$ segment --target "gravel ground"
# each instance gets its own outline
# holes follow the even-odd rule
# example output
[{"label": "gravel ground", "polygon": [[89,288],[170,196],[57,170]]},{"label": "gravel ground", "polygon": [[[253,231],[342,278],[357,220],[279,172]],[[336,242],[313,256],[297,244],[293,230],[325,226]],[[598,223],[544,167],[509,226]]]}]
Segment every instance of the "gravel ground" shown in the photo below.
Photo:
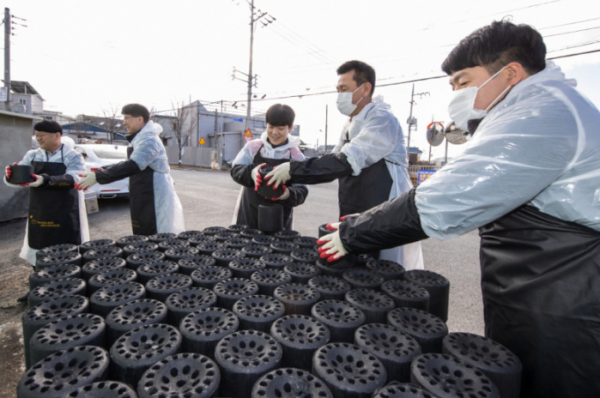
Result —
[{"label": "gravel ground", "polygon": [[[0,371],[3,381],[0,391],[0,398],[15,397],[17,383],[24,371],[22,333],[20,319],[26,308],[26,304],[17,304],[15,299],[27,291],[27,277],[32,272],[30,266],[18,256],[23,240],[25,228],[25,219],[0,224],[0,271],[2,275],[0,282]],[[478,255],[479,237],[474,231],[461,237],[447,241],[427,240],[422,243],[426,269],[442,274],[450,280],[451,288],[448,326],[450,330],[483,334],[483,322]],[[226,226],[231,224],[233,212],[240,190],[239,185],[232,181],[228,173],[203,170],[173,169],[172,174],[184,211],[187,229],[201,229],[211,226]],[[307,202],[295,210],[295,220],[294,229],[307,236],[317,236],[318,225],[336,221],[338,215],[337,200],[337,182],[311,186]],[[91,239],[109,238],[114,239],[131,234],[128,200],[124,199],[100,200],[100,212],[89,216]]]}]

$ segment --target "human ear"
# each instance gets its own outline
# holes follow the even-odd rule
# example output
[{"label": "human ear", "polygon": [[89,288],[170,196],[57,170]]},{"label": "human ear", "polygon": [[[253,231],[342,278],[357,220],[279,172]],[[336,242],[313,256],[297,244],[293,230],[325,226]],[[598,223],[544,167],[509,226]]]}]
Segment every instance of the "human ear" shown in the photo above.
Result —
[{"label": "human ear", "polygon": [[512,62],[507,64],[506,68],[508,84],[512,86],[518,83],[523,80],[524,70],[523,66],[517,62]]},{"label": "human ear", "polygon": [[371,96],[372,90],[372,86],[370,82],[365,82],[364,84],[366,96],[364,93],[363,96],[363,97],[367,97]]}]

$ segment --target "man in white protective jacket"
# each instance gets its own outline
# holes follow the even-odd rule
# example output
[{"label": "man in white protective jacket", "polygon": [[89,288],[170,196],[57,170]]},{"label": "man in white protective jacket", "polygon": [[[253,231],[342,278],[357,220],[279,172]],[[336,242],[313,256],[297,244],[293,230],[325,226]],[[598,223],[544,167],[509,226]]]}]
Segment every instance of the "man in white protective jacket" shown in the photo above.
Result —
[{"label": "man in white protective jacket", "polygon": [[128,132],[127,138],[130,143],[128,149],[128,160],[95,171],[83,174],[81,180],[75,187],[84,191],[96,183],[106,184],[129,177],[129,194],[131,218],[133,234],[140,235],[151,235],[159,233],[179,233],[185,230],[184,223],[183,210],[179,199],[174,189],[173,181],[169,173],[169,165],[165,149],[159,137],[163,127],[149,120],[150,116],[148,109],[139,104],[128,104],[123,107],[124,124]]},{"label": "man in white protective jacket", "polygon": [[267,130],[260,137],[247,143],[238,154],[232,163],[231,177],[239,184],[243,186],[239,195],[232,222],[239,225],[246,225],[251,228],[255,229],[259,228],[259,207],[282,205],[283,209],[283,228],[290,231],[293,227],[293,208],[303,204],[308,194],[308,190],[306,186],[298,184],[287,186],[282,184],[283,190],[277,191],[269,189],[274,194],[267,196],[260,195],[259,189],[262,182],[259,170],[264,167],[273,167],[293,159],[300,161],[305,158],[299,148],[300,139],[290,135],[293,128],[295,114],[292,108],[283,104],[275,104],[268,109],[265,116],[267,124]]},{"label": "man in white protective jacket", "polygon": [[[412,184],[407,169],[407,154],[402,130],[398,121],[387,104],[371,102],[376,78],[374,69],[369,65],[360,61],[347,61],[336,70],[339,77],[337,88],[338,94],[337,106],[339,111],[350,118],[344,127],[338,143],[331,154],[305,160],[286,162],[265,177],[270,180],[267,184],[276,186],[289,180],[293,183],[315,184],[329,182],[338,179],[339,187],[338,194],[340,217],[362,212],[398,196],[412,188]],[[424,268],[420,242],[383,250],[379,254],[379,259],[388,260],[399,263],[408,270]]]},{"label": "man in white protective jacket", "polygon": [[358,253],[416,241],[430,237],[445,239],[461,235],[478,228],[481,239],[480,255],[486,336],[498,342],[516,354],[523,363],[521,397],[575,398],[600,396],[600,258],[600,133],[600,111],[579,93],[556,65],[546,59],[546,47],[540,34],[528,25],[515,25],[509,22],[494,22],[464,38],[444,61],[442,68],[449,76],[455,95],[449,107],[450,115],[458,127],[473,134],[464,152],[416,189],[340,224],[338,232],[322,237],[320,251],[337,259],[347,253]]},{"label": "man in white protective jacket", "polygon": [[39,148],[28,151],[18,165],[32,165],[35,181],[30,183],[17,185],[8,183],[11,173],[10,167],[6,167],[5,184],[17,188],[24,186],[30,187],[29,216],[23,246],[19,256],[35,266],[37,250],[50,246],[69,243],[77,245],[89,240],[88,222],[83,193],[79,192],[75,189],[75,184],[79,179],[78,175],[85,171],[85,164],[81,155],[63,141],[67,141],[62,135],[62,128],[57,122],[45,120],[35,124],[34,129]]}]

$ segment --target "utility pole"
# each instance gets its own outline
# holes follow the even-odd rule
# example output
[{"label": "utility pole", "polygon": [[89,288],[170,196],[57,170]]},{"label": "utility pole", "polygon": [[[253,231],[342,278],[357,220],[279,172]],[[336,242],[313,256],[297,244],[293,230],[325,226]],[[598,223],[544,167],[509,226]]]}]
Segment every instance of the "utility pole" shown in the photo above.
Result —
[{"label": "utility pole", "polygon": [[326,113],[325,136],[325,154],[327,154],[327,144],[328,126],[328,106],[326,103]]},{"label": "utility pole", "polygon": [[10,88],[11,84],[10,77],[10,40],[12,25],[10,10],[9,8],[5,8],[4,25],[5,25],[4,64],[4,79],[5,83],[6,97],[5,110],[10,112]]},{"label": "utility pole", "polygon": [[410,163],[410,144],[411,132],[412,126],[415,126],[415,131],[417,127],[417,119],[413,117],[413,105],[417,103],[413,100],[415,96],[419,96],[420,98],[424,96],[429,96],[430,92],[414,93],[414,83],[412,89],[410,105],[410,112],[408,120],[407,118],[408,130],[407,151],[407,155]]},{"label": "utility pole", "polygon": [[247,107],[246,130],[249,126],[251,114],[252,86],[252,78],[253,56],[253,50],[254,28],[254,21],[255,23],[254,14],[254,0],[251,0],[250,9],[250,48],[249,61],[248,84]]},{"label": "utility pole", "polygon": [[14,36],[13,30],[15,29],[12,25],[19,25],[23,27],[27,27],[28,26],[13,21],[12,18],[22,21],[26,21],[27,20],[11,14],[9,8],[5,8],[5,13],[3,22],[5,26],[5,33],[4,56],[4,64],[5,68],[4,72],[4,76],[6,95],[5,110],[10,112],[11,94],[10,61],[10,40],[11,36]]},{"label": "utility pole", "polygon": [[[253,75],[253,52],[254,30],[255,22],[260,21],[264,27],[265,27],[277,19],[266,12],[262,12],[260,9],[256,9],[254,5],[254,0],[246,0],[250,7],[250,42],[249,65],[249,69],[248,74],[239,71],[234,67],[232,76],[232,80],[240,80],[247,83],[248,88],[247,99],[247,114],[245,126],[246,130],[248,128],[251,115],[252,87],[257,87],[257,81],[258,75]],[[245,79],[239,78],[235,76],[236,71],[247,77]],[[260,20],[264,18],[264,21]]]},{"label": "utility pole", "polygon": [[410,161],[410,155],[409,157],[410,149],[410,145],[411,129],[413,124],[417,125],[416,124],[416,119],[413,119],[412,115],[413,111],[413,106],[414,100],[413,102],[414,92],[414,83],[412,86],[412,91],[410,105],[410,109],[409,118],[407,119],[408,129],[407,151],[408,156]]}]

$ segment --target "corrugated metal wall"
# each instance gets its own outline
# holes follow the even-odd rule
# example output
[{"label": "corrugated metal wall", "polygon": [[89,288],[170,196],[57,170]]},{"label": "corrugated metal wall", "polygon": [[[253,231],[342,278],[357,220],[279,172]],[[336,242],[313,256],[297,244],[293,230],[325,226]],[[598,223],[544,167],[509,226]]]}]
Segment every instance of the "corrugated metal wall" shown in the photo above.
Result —
[{"label": "corrugated metal wall", "polygon": [[[212,148],[206,147],[183,147],[184,153],[182,156],[182,165],[203,167],[210,168],[211,166],[211,160]],[[178,152],[179,148],[176,146],[172,147],[165,147],[168,158],[170,164],[178,164],[179,159]]]}]

